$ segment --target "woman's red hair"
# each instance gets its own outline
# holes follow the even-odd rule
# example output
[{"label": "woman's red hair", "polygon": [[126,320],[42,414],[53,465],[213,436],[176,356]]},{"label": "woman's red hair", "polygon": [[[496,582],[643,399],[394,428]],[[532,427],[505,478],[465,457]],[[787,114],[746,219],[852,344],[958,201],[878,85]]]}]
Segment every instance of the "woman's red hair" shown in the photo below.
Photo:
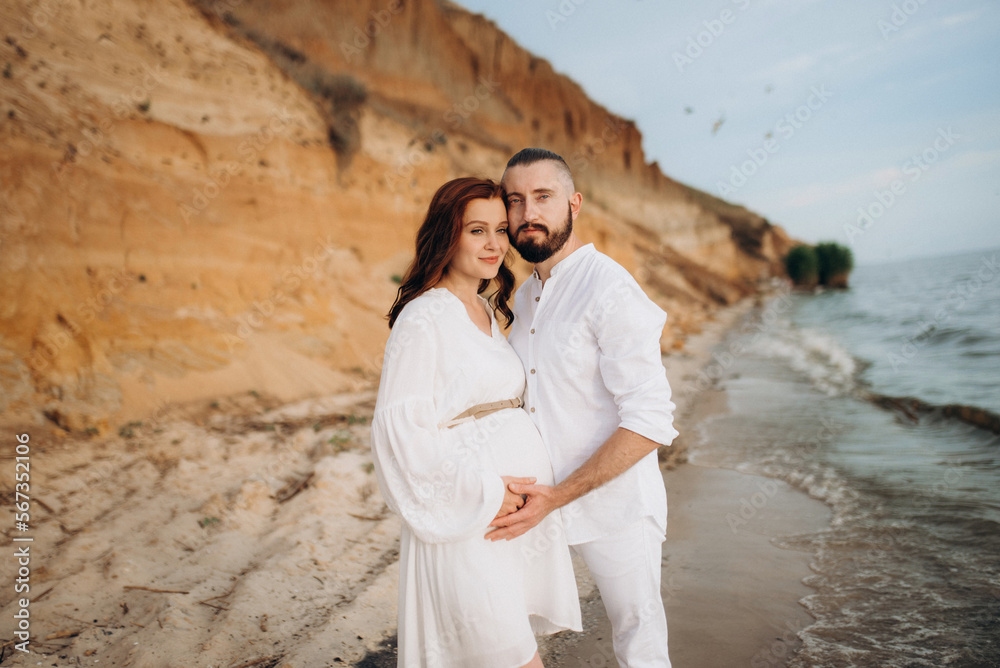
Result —
[{"label": "woman's red hair", "polygon": [[[417,233],[415,258],[403,277],[396,299],[387,315],[390,329],[405,305],[437,284],[444,275],[457,250],[463,226],[463,219],[466,208],[471,201],[479,199],[502,199],[502,190],[499,184],[491,180],[472,177],[463,177],[447,182],[438,189],[431,201],[425,219]],[[509,324],[515,319],[508,303],[514,284],[514,276],[508,265],[509,255],[504,258],[495,280],[499,289],[488,298],[489,305]],[[492,281],[484,279],[480,282],[478,294],[485,292]]]}]

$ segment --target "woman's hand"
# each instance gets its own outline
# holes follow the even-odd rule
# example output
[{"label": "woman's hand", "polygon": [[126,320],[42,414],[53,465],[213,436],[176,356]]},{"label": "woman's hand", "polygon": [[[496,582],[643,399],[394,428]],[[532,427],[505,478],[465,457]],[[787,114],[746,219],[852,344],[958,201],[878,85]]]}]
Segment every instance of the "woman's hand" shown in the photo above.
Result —
[{"label": "woman's hand", "polygon": [[514,512],[523,506],[525,502],[524,497],[511,491],[510,484],[523,484],[530,485],[535,483],[536,478],[532,477],[525,478],[508,476],[502,476],[505,488],[505,495],[500,509],[494,520],[498,519]]}]

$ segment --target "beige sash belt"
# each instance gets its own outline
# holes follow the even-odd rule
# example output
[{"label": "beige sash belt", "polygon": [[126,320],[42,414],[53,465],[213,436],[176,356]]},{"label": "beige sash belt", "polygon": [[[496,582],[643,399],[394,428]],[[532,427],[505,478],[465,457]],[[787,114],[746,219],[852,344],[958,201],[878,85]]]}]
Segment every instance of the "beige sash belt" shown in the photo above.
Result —
[{"label": "beige sash belt", "polygon": [[498,411],[509,408],[518,408],[522,406],[522,402],[520,398],[516,398],[476,405],[457,415],[450,420],[438,426],[440,428],[452,428],[460,424],[470,421],[482,418]]}]

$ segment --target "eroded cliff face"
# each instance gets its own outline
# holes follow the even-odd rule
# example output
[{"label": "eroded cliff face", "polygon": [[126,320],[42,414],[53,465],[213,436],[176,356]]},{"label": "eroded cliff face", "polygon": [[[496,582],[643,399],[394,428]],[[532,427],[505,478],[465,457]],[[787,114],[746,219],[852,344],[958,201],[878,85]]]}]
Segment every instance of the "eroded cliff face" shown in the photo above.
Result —
[{"label": "eroded cliff face", "polygon": [[0,94],[0,389],[4,422],[49,420],[65,429],[101,431],[174,402],[254,390],[284,399],[340,390],[377,378],[387,329],[383,318],[412,253],[413,235],[434,189],[449,178],[470,173],[498,178],[509,155],[525,146],[545,146],[566,156],[586,197],[578,232],[623,263],[671,315],[663,345],[676,346],[713,308],[753,292],[759,280],[776,272],[789,239],[759,216],[678,184],[644,161],[638,129],[589,100],[580,89],[483,18],[432,0],[373,0],[369,2],[183,0],[12,0],[0,6],[2,87]]}]

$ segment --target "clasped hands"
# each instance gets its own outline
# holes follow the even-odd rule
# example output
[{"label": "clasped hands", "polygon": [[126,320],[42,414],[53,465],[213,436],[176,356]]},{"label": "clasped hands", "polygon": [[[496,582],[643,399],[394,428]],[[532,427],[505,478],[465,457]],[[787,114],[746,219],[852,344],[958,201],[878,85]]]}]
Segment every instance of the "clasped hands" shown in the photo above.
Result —
[{"label": "clasped hands", "polygon": [[502,476],[505,487],[505,496],[499,512],[489,526],[495,528],[484,536],[491,541],[509,540],[523,534],[538,524],[547,515],[559,505],[554,501],[553,487],[535,484],[536,478],[526,478]]}]

